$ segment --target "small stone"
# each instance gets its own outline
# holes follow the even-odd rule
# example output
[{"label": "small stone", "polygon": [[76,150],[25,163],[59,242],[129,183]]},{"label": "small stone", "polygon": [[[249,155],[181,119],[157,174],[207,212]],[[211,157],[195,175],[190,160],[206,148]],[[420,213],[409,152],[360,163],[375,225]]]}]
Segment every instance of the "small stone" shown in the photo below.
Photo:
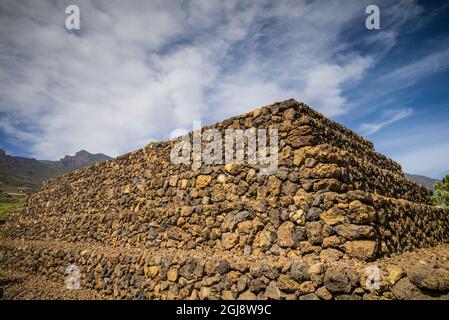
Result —
[{"label": "small stone", "polygon": [[192,214],[193,210],[193,208],[188,206],[186,206],[181,208],[181,216],[186,217],[186,216],[190,216]]},{"label": "small stone", "polygon": [[365,240],[360,240],[356,241],[349,241],[345,243],[345,244],[341,246],[348,255],[355,258],[368,261],[374,259],[376,255],[377,251],[377,245],[375,241]]},{"label": "small stone", "polygon": [[312,207],[307,211],[306,218],[307,221],[316,221],[320,219],[320,215],[322,212],[322,210],[316,207]]},{"label": "small stone", "polygon": [[210,298],[211,294],[211,289],[208,287],[201,287],[199,296],[201,300],[206,300]]},{"label": "small stone", "polygon": [[326,270],[326,268],[325,264],[321,262],[317,262],[310,265],[310,267],[308,271],[310,279],[314,284],[316,286],[321,285],[324,279],[324,275]]},{"label": "small stone", "polygon": [[178,180],[178,176],[176,174],[175,176],[171,176],[169,179],[169,185],[175,187],[177,184]]},{"label": "small stone", "polygon": [[271,254],[276,255],[278,256],[280,253],[280,247],[276,244],[272,245],[272,246],[269,251]]},{"label": "small stone", "polygon": [[313,168],[317,163],[317,161],[313,158],[306,158],[305,162],[304,163],[305,167],[309,168]]},{"label": "small stone", "polygon": [[194,260],[192,259],[188,259],[185,264],[180,268],[179,272],[180,276],[181,276],[189,280],[193,279],[194,277],[194,273],[196,266],[196,264]]},{"label": "small stone", "polygon": [[330,236],[323,239],[322,246],[324,248],[335,248],[339,246],[340,244],[340,240],[337,235],[336,237],[334,234],[334,236]]},{"label": "small stone", "polygon": [[320,214],[320,217],[326,224],[331,225],[335,225],[339,223],[344,222],[345,217],[344,219],[345,211],[336,207],[332,207],[332,208]]},{"label": "small stone", "polygon": [[222,184],[226,182],[226,176],[227,175],[221,174],[217,177],[217,182]]},{"label": "small stone", "polygon": [[284,248],[293,247],[297,246],[298,242],[295,231],[296,231],[296,228],[293,222],[289,221],[286,221],[279,227],[277,231],[278,243],[279,246]]},{"label": "small stone", "polygon": [[325,262],[329,262],[336,261],[342,258],[343,257],[343,253],[340,251],[336,249],[330,248],[326,248],[328,249],[323,249],[320,254],[320,259]]},{"label": "small stone", "polygon": [[294,154],[293,164],[297,166],[301,166],[304,162],[307,156],[306,154],[307,152],[310,148],[311,147],[307,146],[296,150]]},{"label": "small stone", "polygon": [[277,281],[277,287],[281,290],[287,293],[292,293],[299,289],[300,287],[300,285],[294,280],[288,276],[286,275],[280,275]]},{"label": "small stone", "polygon": [[225,300],[233,300],[235,299],[235,295],[232,291],[228,290],[224,290],[226,291],[223,291],[222,295],[222,299]]},{"label": "small stone", "polygon": [[223,227],[225,230],[234,231],[238,224],[250,218],[250,215],[248,211],[241,211],[234,214],[228,214],[225,219],[224,222]]},{"label": "small stone", "polygon": [[308,293],[310,294],[306,294],[298,297],[298,300],[319,300],[319,298],[313,293]]},{"label": "small stone", "polygon": [[227,250],[228,249],[230,249],[236,246],[238,242],[239,235],[237,233],[233,233],[229,232],[230,233],[223,233],[222,236],[222,240],[221,238],[223,248]]},{"label": "small stone", "polygon": [[269,265],[263,265],[261,269],[261,274],[269,279],[273,280],[277,278],[279,276],[279,272],[277,268]]},{"label": "small stone", "polygon": [[212,176],[208,175],[201,175],[197,177],[196,183],[196,187],[201,189],[207,186],[211,183],[212,179]]},{"label": "small stone", "polygon": [[263,250],[265,251],[270,249],[271,245],[273,242],[275,237],[273,233],[269,230],[265,229],[260,232],[259,233],[256,237],[255,244]]},{"label": "small stone", "polygon": [[247,291],[243,293],[239,296],[238,300],[256,300],[257,298],[257,296],[253,293],[249,291]]},{"label": "small stone", "polygon": [[285,111],[284,110],[283,116],[284,120],[293,120],[295,117],[296,112],[295,109],[291,108],[290,108]]},{"label": "small stone", "polygon": [[307,238],[310,243],[314,245],[318,245],[321,244],[324,238],[323,231],[323,225],[321,221],[313,221],[315,222],[311,222],[307,223],[306,227],[307,231]]},{"label": "small stone", "polygon": [[186,179],[182,179],[181,182],[181,189],[186,189],[188,184],[188,180]]},{"label": "small stone", "polygon": [[167,280],[174,282],[177,280],[178,276],[178,269],[174,268],[172,268],[168,270],[167,275]]},{"label": "small stone", "polygon": [[303,282],[304,281],[309,280],[309,268],[308,264],[303,261],[294,261],[291,266],[290,271],[291,275],[293,279],[299,282]]},{"label": "small stone", "polygon": [[333,293],[342,292],[346,293],[350,293],[351,289],[351,284],[349,279],[344,269],[329,268],[325,273],[324,282],[326,289]]},{"label": "small stone", "polygon": [[229,261],[225,260],[221,260],[218,265],[217,268],[218,273],[220,273],[222,275],[228,272],[230,268],[230,264]]},{"label": "small stone", "polygon": [[281,180],[280,180],[274,176],[270,175],[272,176],[269,176],[267,186],[267,190],[273,195],[277,195],[280,193],[280,189],[282,184]]},{"label": "small stone", "polygon": [[277,286],[275,281],[271,281],[267,287],[266,288],[265,293],[265,297],[269,299],[275,300],[279,300],[281,297],[281,292]]},{"label": "small stone", "polygon": [[396,282],[400,280],[405,274],[404,270],[401,267],[397,266],[389,266],[387,269],[388,273],[388,277],[387,278],[388,282],[392,285],[396,284]]},{"label": "small stone", "polygon": [[244,275],[243,275],[237,280],[237,284],[236,284],[238,292],[242,292],[247,288],[248,282],[248,278]]},{"label": "small stone", "polygon": [[376,217],[376,211],[372,206],[366,205],[362,203],[358,200],[354,200],[356,201],[352,201],[349,205],[349,211],[348,215],[351,221],[352,222],[358,224],[365,224],[374,221]]},{"label": "small stone", "polygon": [[419,289],[412,283],[410,281],[408,278],[402,278],[393,286],[391,290],[393,294],[397,299],[402,300],[416,300],[425,299],[425,297]]},{"label": "small stone", "polygon": [[249,264],[247,262],[243,261],[239,261],[237,262],[231,263],[231,269],[239,271],[241,273],[246,273],[249,269]]},{"label": "small stone", "polygon": [[249,288],[250,291],[256,294],[260,292],[266,288],[266,285],[259,279],[255,279],[251,281]]},{"label": "small stone", "polygon": [[152,278],[152,279],[156,277],[159,271],[159,270],[158,266],[150,266],[148,269],[147,275],[151,278]]},{"label": "small stone", "polygon": [[374,228],[370,226],[359,225],[349,224],[341,224],[334,227],[334,231],[339,235],[345,237],[346,239],[353,240],[367,238],[371,238],[374,236],[375,232]]},{"label": "small stone", "polygon": [[183,217],[179,217],[177,221],[177,226],[181,226],[185,224],[185,218]]},{"label": "small stone", "polygon": [[302,294],[306,294],[315,292],[316,289],[312,281],[306,281],[302,283],[301,283],[299,287],[299,289]]},{"label": "small stone", "polygon": [[235,174],[237,170],[237,166],[238,166],[237,164],[233,162],[234,163],[229,163],[224,165],[225,172],[226,170],[228,173]]},{"label": "small stone", "polygon": [[290,220],[294,221],[297,225],[304,225],[306,221],[306,214],[304,210],[302,209],[300,209],[290,213],[289,216]]},{"label": "small stone", "polygon": [[326,288],[327,287],[321,286],[323,287],[318,288],[315,292],[316,295],[320,298],[324,300],[331,300],[333,296],[332,295]]}]

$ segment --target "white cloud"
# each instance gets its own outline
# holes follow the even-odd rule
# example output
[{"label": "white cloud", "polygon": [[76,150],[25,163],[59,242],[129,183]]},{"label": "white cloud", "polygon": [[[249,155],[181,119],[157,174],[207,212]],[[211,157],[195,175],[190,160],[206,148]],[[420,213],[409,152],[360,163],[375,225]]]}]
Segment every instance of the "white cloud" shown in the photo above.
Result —
[{"label": "white cloud", "polygon": [[[321,2],[299,1],[271,1],[243,2],[236,0],[224,1],[137,1],[133,2],[73,0],[69,3],[79,5],[81,12],[81,31],[76,34],[64,30],[65,3],[50,1],[5,1],[0,2],[1,27],[0,32],[0,114],[7,114],[0,122],[0,127],[16,142],[26,146],[34,157],[54,159],[81,149],[115,155],[141,147],[151,139],[167,138],[171,130],[178,127],[190,128],[192,120],[217,121],[275,101],[292,97],[310,104],[329,116],[347,113],[349,104],[345,95],[345,87],[359,80],[376,59],[352,50],[350,45],[341,40],[341,34],[352,20],[362,22],[367,1],[331,1]],[[392,30],[387,39],[371,40],[385,47],[394,45],[396,35]],[[413,1],[401,1],[409,10],[418,7]],[[390,29],[400,28],[402,21]]]},{"label": "white cloud", "polygon": [[444,172],[448,172],[449,166],[447,159],[449,159],[449,143],[445,134],[446,131],[449,126],[449,122],[445,119],[437,119],[432,121],[421,121],[410,126],[403,126],[394,132],[377,137],[376,149],[382,152],[389,154],[391,158],[400,163],[404,171],[413,174],[420,174],[436,178],[441,178]]},{"label": "white cloud", "polygon": [[341,114],[348,110],[343,92],[343,84],[347,81],[359,79],[364,71],[372,64],[372,59],[358,57],[344,66],[323,64],[318,65],[311,70],[307,75],[307,82],[304,95],[307,100],[314,102],[321,107],[321,111],[330,116]]},{"label": "white cloud", "polygon": [[404,172],[410,172],[408,173],[427,175],[436,178],[442,178],[442,173],[447,171],[449,167],[448,158],[449,160],[449,142],[445,141],[429,141],[425,144],[424,144],[418,148],[411,149],[393,156],[393,159],[400,163],[402,165]]},{"label": "white cloud", "polygon": [[391,124],[403,119],[413,114],[413,110],[409,108],[402,108],[398,109],[392,109],[384,111],[381,116],[379,122],[365,123],[360,124],[360,130],[366,135],[370,135],[376,133],[384,127]]}]

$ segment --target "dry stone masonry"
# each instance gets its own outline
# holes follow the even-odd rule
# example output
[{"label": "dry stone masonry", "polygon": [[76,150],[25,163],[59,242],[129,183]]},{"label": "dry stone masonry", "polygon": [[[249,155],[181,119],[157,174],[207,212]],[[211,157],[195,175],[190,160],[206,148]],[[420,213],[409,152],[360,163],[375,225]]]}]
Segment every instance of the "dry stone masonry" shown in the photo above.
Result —
[{"label": "dry stone masonry", "polygon": [[[15,270],[64,285],[67,266],[73,264],[80,268],[81,287],[102,298],[155,299],[449,299],[449,218],[443,211],[431,205],[430,191],[404,178],[400,165],[375,151],[370,142],[301,103],[286,100],[210,126],[223,132],[227,129],[276,128],[279,133],[279,166],[275,175],[258,175],[258,166],[243,164],[204,165],[174,164],[170,163],[170,151],[176,141],[158,143],[114,159],[47,181],[41,191],[29,197],[25,206],[10,214],[2,228],[0,259],[6,269]],[[379,274],[367,272],[369,266],[377,266]]]}]

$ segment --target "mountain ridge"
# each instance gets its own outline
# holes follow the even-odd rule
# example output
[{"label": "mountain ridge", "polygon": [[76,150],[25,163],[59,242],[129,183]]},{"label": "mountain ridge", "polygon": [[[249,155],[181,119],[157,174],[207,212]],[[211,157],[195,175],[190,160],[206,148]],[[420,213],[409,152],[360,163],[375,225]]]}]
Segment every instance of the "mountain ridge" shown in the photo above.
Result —
[{"label": "mountain ridge", "polygon": [[0,148],[0,188],[4,188],[23,191],[35,191],[39,189],[42,181],[46,179],[55,177],[59,175],[104,161],[112,159],[112,158],[101,153],[93,154],[85,150],[81,150],[72,155],[66,155],[58,161],[44,160],[38,160],[34,158],[30,158],[8,155],[5,150]]},{"label": "mountain ridge", "polygon": [[441,181],[438,179],[431,178],[423,175],[412,174],[408,173],[404,173],[404,174],[406,178],[415,182],[429,189],[433,190],[434,189],[434,185],[437,181]]},{"label": "mountain ridge", "polygon": [[[83,149],[77,152],[73,155],[66,155],[58,161],[50,160],[38,160],[34,158],[30,158],[8,155],[5,150],[0,148],[0,187],[11,186],[33,191],[38,190],[41,182],[46,179],[55,177],[69,172],[75,170],[92,165],[99,162],[113,159],[102,153],[93,154]],[[433,189],[435,182],[440,180],[421,175],[408,173],[404,173],[405,177],[429,189]]]}]

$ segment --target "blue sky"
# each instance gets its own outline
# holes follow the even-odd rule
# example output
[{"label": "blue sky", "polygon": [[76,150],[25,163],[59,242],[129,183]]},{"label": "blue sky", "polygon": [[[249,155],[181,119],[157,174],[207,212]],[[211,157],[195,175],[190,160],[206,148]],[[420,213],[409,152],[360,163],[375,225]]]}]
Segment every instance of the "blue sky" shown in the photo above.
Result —
[{"label": "blue sky", "polygon": [[[56,1],[5,1],[0,2],[0,146],[10,154],[46,159],[57,159],[82,149],[114,156],[142,147],[149,141],[167,139],[171,131],[177,128],[190,129],[194,120],[212,123],[276,101],[292,98],[304,102],[373,141],[377,150],[397,160],[407,172],[439,177],[449,170],[449,6],[445,1],[252,1]],[[65,6],[77,4],[81,12],[81,29],[75,33],[65,30]],[[368,4],[377,4],[381,11],[381,30],[365,29],[365,9]]]}]

